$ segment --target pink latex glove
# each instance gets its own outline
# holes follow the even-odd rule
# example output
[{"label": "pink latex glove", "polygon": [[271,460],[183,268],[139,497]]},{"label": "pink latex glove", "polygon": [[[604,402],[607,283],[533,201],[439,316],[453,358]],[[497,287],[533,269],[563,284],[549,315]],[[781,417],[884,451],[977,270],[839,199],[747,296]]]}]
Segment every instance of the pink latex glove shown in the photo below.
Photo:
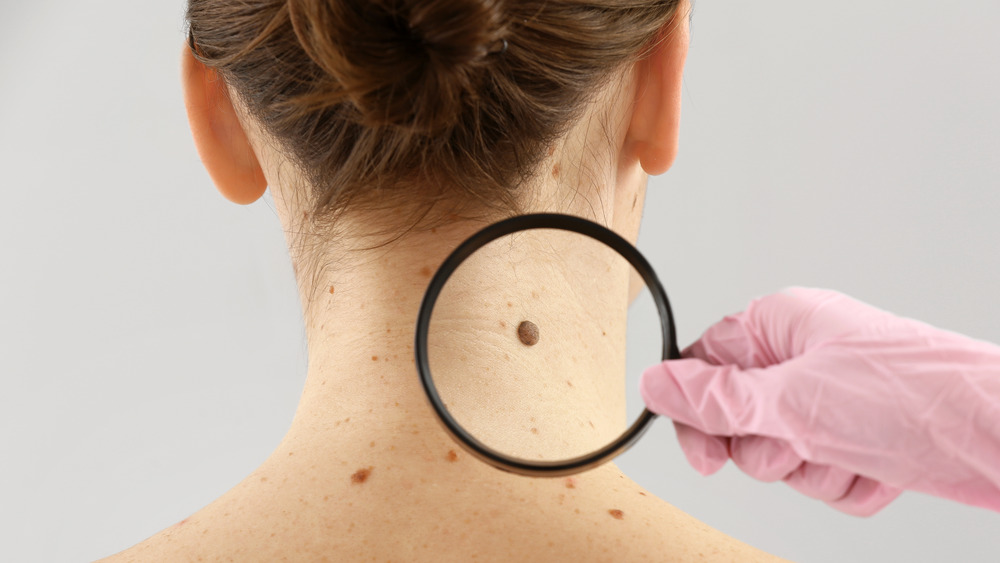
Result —
[{"label": "pink latex glove", "polygon": [[704,476],[717,472],[730,457],[742,471],[761,481],[783,480],[797,490],[851,515],[868,516],[878,512],[907,488],[1000,512],[1000,347],[895,316],[832,291],[794,288],[753,301],[745,312],[724,318],[681,354],[685,359],[668,361],[645,370],[639,387],[649,410],[674,419],[678,439],[690,463]]}]

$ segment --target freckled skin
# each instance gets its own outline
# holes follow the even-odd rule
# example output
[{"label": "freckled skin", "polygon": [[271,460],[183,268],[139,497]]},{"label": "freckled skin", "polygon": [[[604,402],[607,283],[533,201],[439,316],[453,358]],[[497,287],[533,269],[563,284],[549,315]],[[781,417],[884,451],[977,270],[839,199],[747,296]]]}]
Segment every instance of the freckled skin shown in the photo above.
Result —
[{"label": "freckled skin", "polygon": [[457,454],[454,450],[450,450],[447,454],[446,459],[450,462],[455,462],[459,459]]},{"label": "freckled skin", "polygon": [[334,294],[335,292],[335,287],[331,285],[329,289],[330,294]]},{"label": "freckled skin", "polygon": [[361,484],[365,482],[369,477],[372,471],[373,467],[368,467],[357,470],[354,474],[351,475],[351,482],[354,484]]},{"label": "freckled skin", "polygon": [[532,346],[538,342],[539,338],[539,331],[537,325],[536,325],[530,321],[522,321],[518,327],[518,337],[522,343],[528,346]]},{"label": "freckled skin", "polygon": [[612,517],[616,519],[621,520],[624,518],[624,513],[622,510],[616,509],[610,509],[608,512]]},{"label": "freckled skin", "polygon": [[569,489],[573,489],[576,488],[576,483],[575,479],[571,477],[567,477],[565,480],[565,487]]}]

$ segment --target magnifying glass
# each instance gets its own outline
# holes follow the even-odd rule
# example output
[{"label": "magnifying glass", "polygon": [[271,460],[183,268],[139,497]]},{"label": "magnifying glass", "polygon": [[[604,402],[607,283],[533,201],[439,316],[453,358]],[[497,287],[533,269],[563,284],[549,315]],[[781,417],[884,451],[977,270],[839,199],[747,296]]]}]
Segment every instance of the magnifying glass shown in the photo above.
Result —
[{"label": "magnifying glass", "polygon": [[[559,272],[562,290],[585,291],[585,298],[570,300],[594,307],[628,307],[628,294],[604,288],[623,288],[623,275],[642,279],[658,314],[658,323],[641,331],[661,334],[659,361],[680,358],[672,312],[666,294],[650,263],[627,240],[601,225],[582,218],[559,214],[529,214],[506,219],[480,230],[456,248],[432,277],[418,313],[414,354],[423,389],[443,427],[466,451],[500,470],[531,476],[560,476],[580,472],[608,461],[634,445],[657,415],[638,405],[628,414],[625,373],[616,373],[624,363],[625,335],[590,321],[587,309],[551,311],[545,308],[544,288],[535,282],[552,270]],[[474,296],[489,315],[451,315],[445,304],[459,296]],[[491,347],[499,355],[498,339],[509,335],[512,347],[502,349],[503,362],[477,362],[477,353]],[[573,327],[558,321],[562,318],[574,319]],[[466,276],[461,266],[472,263],[469,272]],[[481,272],[491,272],[485,281]],[[447,348],[450,353],[434,354]]]}]

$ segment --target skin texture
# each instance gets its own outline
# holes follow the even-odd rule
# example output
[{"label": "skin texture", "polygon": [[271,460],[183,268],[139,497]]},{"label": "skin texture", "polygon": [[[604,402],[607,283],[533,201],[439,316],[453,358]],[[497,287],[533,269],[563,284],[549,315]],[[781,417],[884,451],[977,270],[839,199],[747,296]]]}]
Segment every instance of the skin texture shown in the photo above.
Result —
[{"label": "skin texture", "polygon": [[[500,472],[467,455],[442,430],[422,394],[413,361],[413,321],[430,276],[450,251],[483,223],[457,222],[428,231],[411,232],[390,245],[371,251],[342,251],[368,242],[345,235],[328,257],[338,265],[318,279],[299,276],[309,353],[309,371],[298,410],[284,439],[269,458],[234,488],[182,522],[117,555],[107,561],[196,560],[273,561],[277,560],[546,561],[561,560],[752,561],[772,558],[701,523],[641,489],[611,464],[567,478],[529,478]],[[583,405],[597,433],[606,429],[618,413],[599,389],[614,374],[624,375],[624,331],[631,280],[611,254],[585,255],[572,237],[560,238],[521,236],[516,244],[463,265],[469,281],[458,280],[456,296],[434,311],[445,322],[435,356],[472,374],[491,368],[491,380],[503,385],[528,368],[540,377],[517,387],[526,396],[545,392],[541,380],[567,380],[558,394],[579,393],[576,407],[553,405],[554,414]],[[676,158],[683,65],[689,43],[684,9],[684,26],[644,61],[629,69],[596,98],[588,112],[552,150],[531,192],[530,210],[569,213],[596,220],[634,242],[637,238],[647,174],[664,172]],[[231,100],[224,87],[190,57],[185,46],[183,65],[185,99],[198,151],[220,192],[235,203],[248,203],[269,188],[286,232],[291,233],[305,211],[296,195],[297,173]],[[593,435],[562,427],[555,417],[499,430],[498,438],[518,445],[557,434],[583,447]],[[546,338],[529,347],[509,337],[511,329],[526,317],[546,329]],[[580,290],[578,280],[604,267],[615,281],[600,288],[609,298],[602,300]],[[515,269],[495,266],[516,253],[529,256],[546,251],[565,259]],[[493,309],[481,305],[474,280],[506,290]],[[315,258],[289,233],[290,255],[299,273]],[[346,214],[343,233],[359,232],[371,216]],[[577,364],[561,349],[588,346],[594,360]],[[467,389],[470,401],[487,400],[480,388]],[[569,329],[584,326],[600,327],[587,335]]]}]

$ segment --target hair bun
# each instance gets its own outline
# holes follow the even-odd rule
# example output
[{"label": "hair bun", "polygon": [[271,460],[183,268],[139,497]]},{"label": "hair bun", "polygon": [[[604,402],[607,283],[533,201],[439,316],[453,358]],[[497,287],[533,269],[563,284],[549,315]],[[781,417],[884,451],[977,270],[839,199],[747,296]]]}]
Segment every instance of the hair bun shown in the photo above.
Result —
[{"label": "hair bun", "polygon": [[295,33],[308,56],[330,76],[329,93],[318,93],[326,106],[348,101],[357,111],[361,123],[368,126],[399,126],[422,132],[438,131],[456,123],[468,98],[474,97],[490,48],[499,42],[502,24],[498,0],[288,0],[289,14]]}]

